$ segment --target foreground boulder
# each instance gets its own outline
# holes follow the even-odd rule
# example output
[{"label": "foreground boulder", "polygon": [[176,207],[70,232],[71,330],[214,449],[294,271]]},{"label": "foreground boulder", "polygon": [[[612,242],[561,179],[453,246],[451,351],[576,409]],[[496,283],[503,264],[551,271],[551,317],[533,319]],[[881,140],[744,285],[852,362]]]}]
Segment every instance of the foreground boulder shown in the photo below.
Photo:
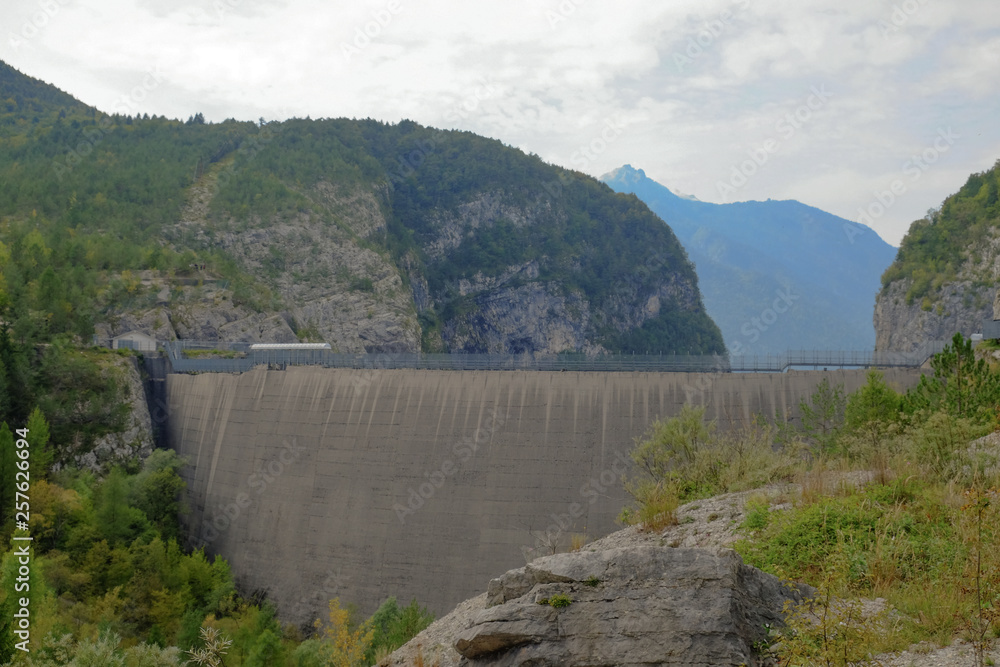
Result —
[{"label": "foreground boulder", "polygon": [[550,666],[729,665],[759,665],[753,646],[767,636],[766,626],[782,625],[785,600],[797,602],[812,592],[805,587],[790,586],[744,563],[734,551],[641,546],[597,551],[586,551],[548,556],[490,581],[485,608],[471,615],[453,643],[463,665]]}]

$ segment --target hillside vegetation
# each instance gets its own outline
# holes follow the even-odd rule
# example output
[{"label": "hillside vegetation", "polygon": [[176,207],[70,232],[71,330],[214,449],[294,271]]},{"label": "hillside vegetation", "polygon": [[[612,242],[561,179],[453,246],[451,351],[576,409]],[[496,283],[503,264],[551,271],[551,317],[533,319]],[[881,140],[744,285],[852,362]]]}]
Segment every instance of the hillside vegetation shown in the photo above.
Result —
[{"label": "hillside vegetation", "polygon": [[[677,522],[678,504],[727,492],[762,489],[748,500],[741,541],[734,545],[745,561],[785,579],[811,584],[819,590],[811,608],[795,610],[786,629],[775,629],[776,655],[781,665],[874,665],[879,652],[902,650],[921,640],[946,645],[959,636],[972,642],[982,666],[986,649],[1000,633],[1000,482],[1000,368],[974,351],[971,342],[957,334],[950,345],[932,360],[933,372],[905,394],[898,393],[873,369],[866,385],[850,395],[825,382],[801,407],[801,423],[761,420],[734,433],[720,436],[703,418],[703,409],[688,408],[677,417],[655,423],[631,454],[638,468],[627,482],[637,504],[623,513],[624,520],[654,531]],[[888,605],[876,612],[869,600],[883,597]],[[788,490],[792,481],[800,491]]]},{"label": "hillside vegetation", "polygon": [[910,351],[926,341],[950,337],[956,331],[968,335],[981,332],[983,320],[993,320],[1000,275],[1000,161],[991,170],[971,175],[959,191],[946,199],[939,210],[930,212],[926,218],[914,222],[902,242],[896,259],[883,275],[874,315],[877,350]]},{"label": "hillside vegetation", "polygon": [[[229,340],[328,340],[340,351],[578,352],[641,351],[725,353],[720,333],[703,309],[693,269],[673,234],[648,209],[580,174],[561,170],[490,139],[403,123],[337,120],[205,124],[200,115],[183,122],[158,117],[107,115],[0,63],[0,455],[3,558],[0,568],[0,665],[179,665],[188,662],[242,666],[371,663],[422,629],[431,618],[415,601],[404,607],[391,598],[366,622],[337,600],[315,628],[282,627],[268,602],[252,591],[238,591],[225,561],[186,548],[178,527],[181,461],[164,450],[98,477],[67,465],[98,438],[123,431],[129,408],[114,352],[86,346],[95,332],[105,337],[136,328],[156,336]],[[14,579],[19,575],[14,512],[19,451],[31,451],[31,655],[16,648]]]},{"label": "hillside vegetation", "polygon": [[[958,279],[960,271],[968,264],[975,266],[996,255],[996,249],[993,245],[1000,222],[1000,160],[991,170],[971,175],[959,191],[945,200],[940,209],[927,217],[913,222],[902,242],[896,259],[882,276],[882,286],[887,287],[898,281],[909,280],[905,297],[908,303],[927,297],[930,303],[934,303],[942,286]],[[967,276],[977,285],[994,285],[995,276],[982,272]]]}]

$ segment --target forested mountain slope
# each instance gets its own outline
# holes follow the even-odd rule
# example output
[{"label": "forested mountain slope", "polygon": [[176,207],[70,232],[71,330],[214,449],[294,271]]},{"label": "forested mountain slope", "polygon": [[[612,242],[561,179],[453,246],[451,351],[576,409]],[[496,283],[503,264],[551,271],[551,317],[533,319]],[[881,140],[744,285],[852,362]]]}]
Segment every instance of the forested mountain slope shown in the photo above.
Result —
[{"label": "forested mountain slope", "polygon": [[6,318],[19,338],[44,340],[65,333],[84,339],[138,330],[164,338],[261,341],[323,340],[341,351],[588,352],[616,351],[702,353],[724,352],[721,333],[704,311],[693,268],[673,233],[638,200],[613,193],[592,178],[545,164],[537,157],[469,133],[439,131],[407,121],[392,125],[369,120],[291,120],[280,123],[205,122],[104,114],[4,65],[0,70],[0,246]]}]

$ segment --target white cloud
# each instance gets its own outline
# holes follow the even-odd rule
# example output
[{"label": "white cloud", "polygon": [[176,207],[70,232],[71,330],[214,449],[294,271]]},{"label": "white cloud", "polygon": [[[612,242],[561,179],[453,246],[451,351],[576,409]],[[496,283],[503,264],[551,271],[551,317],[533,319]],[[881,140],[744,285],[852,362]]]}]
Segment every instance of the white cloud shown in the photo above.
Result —
[{"label": "white cloud", "polygon": [[[297,0],[54,0],[1,5],[0,57],[28,74],[52,82],[88,103],[110,111],[125,97],[136,111],[184,118],[200,110],[213,120],[286,116],[408,118],[430,125],[474,130],[595,176],[628,162],[671,187],[719,202],[717,183],[766,140],[776,139],[780,146],[736,194],[736,198],[795,197],[849,218],[942,127],[953,125],[971,139],[956,147],[887,212],[876,228],[895,244],[912,219],[959,187],[969,172],[986,168],[1000,155],[996,72],[1000,70],[1000,16],[991,0],[816,0],[805,4],[779,0],[691,0],[654,4],[644,0],[600,3],[577,0],[522,0],[463,3],[453,0],[371,0],[349,3]],[[825,85],[835,94],[788,135],[780,121],[806,103],[812,87]],[[581,149],[600,145],[601,129],[609,118],[625,129],[588,158]],[[156,67],[161,83],[138,100],[128,97]]]}]

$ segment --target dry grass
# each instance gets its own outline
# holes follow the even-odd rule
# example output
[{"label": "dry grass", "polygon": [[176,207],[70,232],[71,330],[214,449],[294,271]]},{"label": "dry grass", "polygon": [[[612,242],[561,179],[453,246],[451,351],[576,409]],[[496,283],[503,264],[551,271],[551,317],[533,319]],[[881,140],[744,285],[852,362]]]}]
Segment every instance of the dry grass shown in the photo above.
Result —
[{"label": "dry grass", "polygon": [[634,512],[623,512],[622,520],[631,525],[639,524],[644,532],[650,532],[661,531],[667,527],[678,524],[677,510],[680,504],[679,497],[676,487],[666,482],[661,482],[657,484],[646,483],[639,486],[634,492],[640,508]]}]

